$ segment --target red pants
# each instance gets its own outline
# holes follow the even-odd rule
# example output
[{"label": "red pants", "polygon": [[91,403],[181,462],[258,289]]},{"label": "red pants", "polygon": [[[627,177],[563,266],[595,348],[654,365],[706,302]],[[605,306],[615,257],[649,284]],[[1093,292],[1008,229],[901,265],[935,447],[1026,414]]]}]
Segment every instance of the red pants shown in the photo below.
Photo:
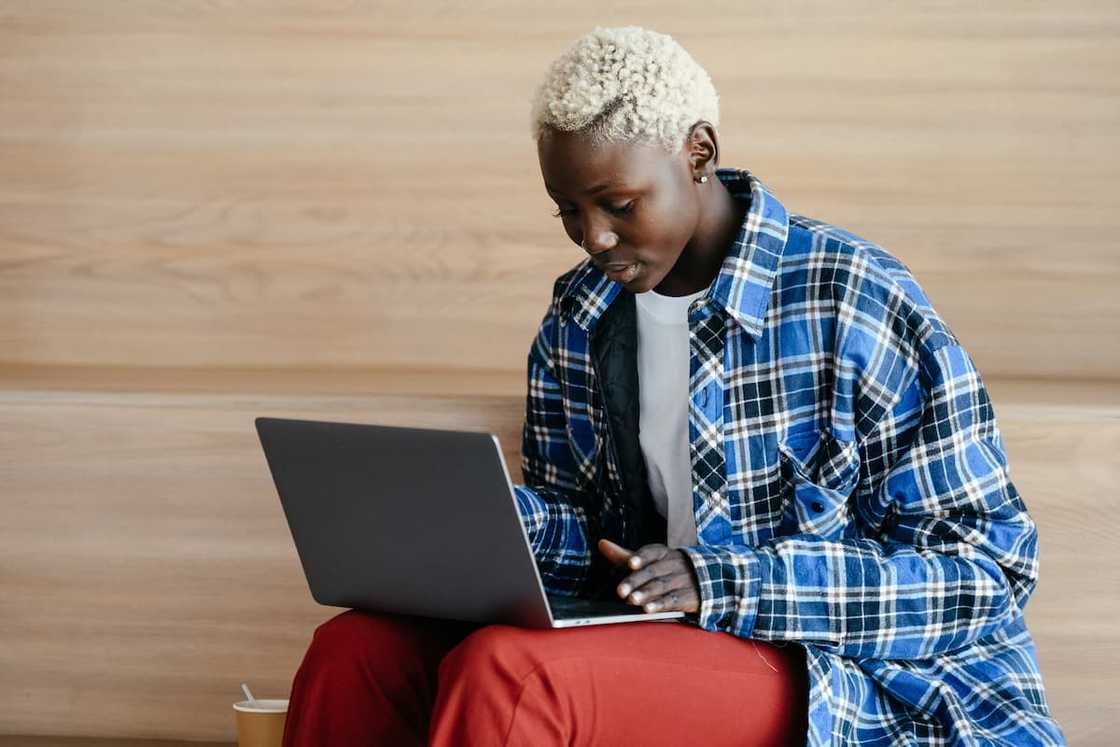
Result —
[{"label": "red pants", "polygon": [[319,747],[377,745],[529,745],[537,747],[552,745],[776,745],[805,743],[807,686],[803,651],[796,645],[777,647],[676,622],[637,622],[538,631],[500,624],[486,625],[348,610],[319,625],[293,681],[283,747]]}]

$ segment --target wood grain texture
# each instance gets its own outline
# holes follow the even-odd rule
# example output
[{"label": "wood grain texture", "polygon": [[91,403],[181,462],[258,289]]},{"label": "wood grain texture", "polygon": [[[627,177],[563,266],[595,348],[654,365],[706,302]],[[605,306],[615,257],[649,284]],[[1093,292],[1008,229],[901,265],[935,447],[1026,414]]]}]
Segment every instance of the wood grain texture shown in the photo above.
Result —
[{"label": "wood grain texture", "polygon": [[481,3],[213,0],[96,3],[14,0],[0,5],[0,521],[0,733],[231,741],[239,681],[250,679],[258,695],[284,697],[315,625],[336,612],[311,601],[251,423],[257,414],[488,430],[499,433],[516,481],[527,351],[556,277],[583,257],[552,218],[527,130],[529,96],[551,59],[593,26],[637,24],[672,34],[709,70],[721,96],[721,163],[758,173],[792,212],[828,221],[881,244],[904,261],[975,359],[992,393],[1016,482],[1041,529],[1042,579],[1027,611],[1053,707],[1072,745],[1110,745],[1120,713],[1113,695],[1120,681],[1120,576],[1115,563],[1120,471],[1120,308],[1115,291],[1120,279],[1120,17],[1112,0],[1025,6],[1015,2],[910,4],[804,2],[752,6],[724,0],[696,8],[643,0],[619,9],[500,0]]},{"label": "wood grain texture", "polygon": [[479,430],[498,433],[513,478],[518,481],[521,408],[508,398],[426,398],[395,395],[296,397],[267,396],[0,392],[0,485],[4,486],[4,519],[0,531],[0,733],[212,739],[232,738],[232,703],[240,698],[239,682],[248,681],[257,697],[286,697],[292,677],[316,624],[343,610],[319,606],[310,597],[252,421],[258,415]]},{"label": "wood grain texture", "polygon": [[1120,96],[1120,17],[1111,1],[1025,7],[1012,1],[924,5],[811,2],[777,8],[724,2],[705,5],[706,14],[645,1],[608,13],[594,6],[505,1],[457,6],[440,3],[161,2],[99,4],[6,2],[0,21],[0,363],[193,367],[448,367],[519,371],[554,278],[583,257],[550,216],[527,126],[529,96],[551,59],[591,26],[636,23],[674,34],[711,73],[721,96],[722,164],[752,169],[796,212],[826,220],[878,242],[908,263],[936,306],[990,375],[1114,377],[1120,358],[1114,294],[1120,275]]},{"label": "wood grain texture", "polygon": [[[526,395],[527,370],[517,372],[483,369],[381,368],[377,369],[329,368],[200,368],[97,366],[43,366],[7,365],[0,368],[0,390],[39,392],[191,393],[204,394],[323,394],[354,395],[491,396],[513,397]],[[1063,387],[1050,385],[1067,397]],[[1104,391],[1094,391],[1091,396],[1102,396]]]},{"label": "wood grain texture", "polygon": [[[0,485],[4,486],[5,519],[0,530],[0,732],[220,740],[233,738],[229,708],[245,679],[260,697],[284,697],[315,626],[338,611],[312,602],[251,423],[256,414],[492,430],[500,435],[514,479],[520,480],[518,444],[522,397],[476,397],[119,393],[0,390]],[[1120,406],[1113,396],[1092,404],[1094,387],[1042,387],[1036,403],[993,396],[1016,483],[1041,529],[1042,580],[1027,610],[1052,704],[1072,744],[1110,745],[1112,725],[1120,716],[1113,694],[1120,663],[1120,636],[1115,625],[1120,574],[1113,561],[1120,502],[1114,487],[1120,478]],[[1017,388],[992,385],[992,393]]]},{"label": "wood grain texture", "polygon": [[1017,407],[1004,405],[1001,426],[1008,445],[1011,474],[1039,528],[1040,580],[1026,610],[1050,702],[1071,745],[1113,745],[1120,712],[1115,693],[1120,671],[1120,630],[1115,623],[1120,612],[1120,574],[1116,562],[1116,538],[1120,529],[1120,494],[1115,487],[1120,481],[1120,408],[1071,410],[1046,406]]}]

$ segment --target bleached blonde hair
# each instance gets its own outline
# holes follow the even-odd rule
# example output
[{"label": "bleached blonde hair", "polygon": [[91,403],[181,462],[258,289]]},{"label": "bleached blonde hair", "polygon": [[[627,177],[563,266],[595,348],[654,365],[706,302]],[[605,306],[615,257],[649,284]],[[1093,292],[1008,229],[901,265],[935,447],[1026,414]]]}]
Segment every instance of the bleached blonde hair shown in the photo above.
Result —
[{"label": "bleached blonde hair", "polygon": [[709,75],[680,44],[668,35],[635,26],[608,28],[598,27],[576,41],[553,62],[533,98],[531,110],[531,135],[536,140],[550,131],[585,132],[596,142],[629,142],[659,145],[671,155],[679,152],[690,129],[697,121],[705,120],[717,127],[719,123],[718,96]]}]

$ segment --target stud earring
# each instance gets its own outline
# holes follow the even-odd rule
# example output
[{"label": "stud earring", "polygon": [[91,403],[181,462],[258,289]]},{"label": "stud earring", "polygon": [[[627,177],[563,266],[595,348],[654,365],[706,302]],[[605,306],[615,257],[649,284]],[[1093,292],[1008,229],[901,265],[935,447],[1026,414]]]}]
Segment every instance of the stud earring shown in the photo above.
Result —
[{"label": "stud earring", "polygon": [[701,183],[705,183],[708,181],[708,177],[705,175],[701,175],[696,181],[700,182]]}]

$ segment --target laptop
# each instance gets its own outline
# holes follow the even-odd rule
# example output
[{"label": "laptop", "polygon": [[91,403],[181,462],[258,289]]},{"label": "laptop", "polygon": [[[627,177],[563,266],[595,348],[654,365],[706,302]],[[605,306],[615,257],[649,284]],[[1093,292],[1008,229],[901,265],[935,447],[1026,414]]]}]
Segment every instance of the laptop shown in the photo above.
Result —
[{"label": "laptop", "polygon": [[641,621],[670,621],[685,617],[681,610],[649,613],[622,600],[593,600],[546,593],[517,507],[511,480],[498,438],[491,433],[262,417],[254,423],[312,596],[319,604],[483,623],[503,623],[532,628],[556,628]]}]

